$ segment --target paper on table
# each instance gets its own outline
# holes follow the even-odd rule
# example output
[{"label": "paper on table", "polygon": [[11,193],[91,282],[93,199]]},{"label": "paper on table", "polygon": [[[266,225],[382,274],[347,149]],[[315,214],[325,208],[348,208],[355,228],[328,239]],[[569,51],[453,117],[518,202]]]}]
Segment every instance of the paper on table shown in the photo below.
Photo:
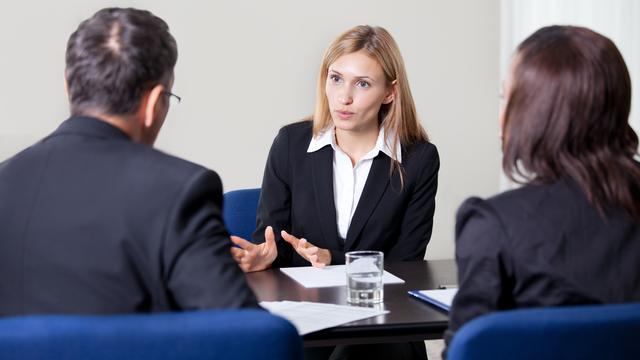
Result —
[{"label": "paper on table", "polygon": [[[335,286],[346,286],[346,265],[332,265],[322,268],[318,268],[310,266],[304,267],[298,267],[280,268],[281,271],[303,286],[307,288],[330,287]],[[393,284],[404,283],[404,281],[396,276],[384,270],[383,279],[383,284]]]},{"label": "paper on table", "polygon": [[301,336],[316,331],[341,325],[346,323],[363,319],[388,313],[389,311],[370,308],[311,302],[283,301],[268,302],[264,301],[259,304],[273,314],[283,317],[292,323],[296,328]]}]

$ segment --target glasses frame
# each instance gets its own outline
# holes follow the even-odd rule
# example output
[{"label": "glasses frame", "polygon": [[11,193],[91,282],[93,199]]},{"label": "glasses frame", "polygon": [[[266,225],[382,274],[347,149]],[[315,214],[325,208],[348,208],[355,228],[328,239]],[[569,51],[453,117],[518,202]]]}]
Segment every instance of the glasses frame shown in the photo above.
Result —
[{"label": "glasses frame", "polygon": [[176,99],[178,104],[181,103],[181,96],[178,96],[178,95],[166,90],[164,92],[163,90],[163,95],[170,97],[168,98],[172,98],[172,97]]}]

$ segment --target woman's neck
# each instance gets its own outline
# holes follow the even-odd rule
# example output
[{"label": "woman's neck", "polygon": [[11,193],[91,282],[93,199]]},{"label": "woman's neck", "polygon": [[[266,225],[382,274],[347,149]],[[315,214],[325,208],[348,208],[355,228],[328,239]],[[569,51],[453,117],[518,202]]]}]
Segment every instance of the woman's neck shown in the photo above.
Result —
[{"label": "woman's neck", "polygon": [[336,133],[336,144],[351,160],[353,166],[366,154],[375,147],[379,132],[379,127],[373,127],[366,131],[347,131],[336,128],[335,135]]}]

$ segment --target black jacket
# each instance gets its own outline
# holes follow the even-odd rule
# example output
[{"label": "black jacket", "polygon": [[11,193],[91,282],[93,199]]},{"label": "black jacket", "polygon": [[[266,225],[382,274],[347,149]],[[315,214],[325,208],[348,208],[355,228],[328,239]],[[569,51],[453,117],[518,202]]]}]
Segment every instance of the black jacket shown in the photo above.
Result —
[{"label": "black jacket", "polygon": [[42,313],[118,313],[256,306],[256,299],[245,282],[243,274],[230,255],[228,235],[221,218],[222,186],[218,174],[199,166],[131,141],[125,133],[101,120],[90,118],[71,118],[63,123],[54,133],[0,165],[0,315]]},{"label": "black jacket", "polygon": [[397,171],[390,177],[391,159],[383,153],[378,154],[374,159],[360,199],[354,214],[345,241],[338,234],[333,188],[333,148],[328,145],[312,153],[306,153],[312,137],[312,121],[304,121],[283,127],[273,142],[266,165],[258,209],[257,229],[254,235],[254,242],[264,242],[264,228],[269,225],[274,226],[278,247],[278,257],[273,266],[301,266],[310,264],[297,254],[280,236],[280,230],[284,229],[296,237],[303,237],[316,246],[330,250],[333,264],[344,264],[344,252],[355,250],[378,250],[384,252],[386,260],[394,261],[411,260],[422,260],[431,235],[436,194],[439,159],[436,148],[433,144],[426,142],[402,148],[402,165],[404,169],[404,188],[401,187],[400,178]]},{"label": "black jacket", "polygon": [[602,218],[594,206],[590,204],[581,189],[573,181],[559,181],[551,185],[528,186],[501,194],[485,201],[475,198],[467,200],[458,210],[456,230],[456,258],[458,266],[459,290],[454,300],[450,316],[450,327],[445,337],[448,342],[455,332],[465,323],[476,317],[493,311],[519,308],[585,304],[615,303],[640,300],[640,223],[632,219],[620,209],[608,209],[606,220]]}]

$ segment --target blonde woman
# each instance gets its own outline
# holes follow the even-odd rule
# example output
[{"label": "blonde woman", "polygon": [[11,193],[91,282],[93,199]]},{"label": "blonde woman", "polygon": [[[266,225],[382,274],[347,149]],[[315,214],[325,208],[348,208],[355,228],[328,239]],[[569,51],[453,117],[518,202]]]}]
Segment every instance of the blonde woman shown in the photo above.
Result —
[{"label": "blonde woman", "polygon": [[273,143],[266,164],[258,210],[257,226],[253,243],[237,237],[231,238],[238,247],[231,249],[235,259],[245,272],[262,270],[268,267],[343,264],[345,252],[355,250],[378,250],[384,252],[387,261],[422,260],[431,234],[439,165],[439,157],[435,146],[431,144],[417,117],[402,58],[397,45],[389,33],[381,27],[357,26],[342,34],[330,45],[323,58],[318,81],[316,108],[312,119],[282,127]]}]

